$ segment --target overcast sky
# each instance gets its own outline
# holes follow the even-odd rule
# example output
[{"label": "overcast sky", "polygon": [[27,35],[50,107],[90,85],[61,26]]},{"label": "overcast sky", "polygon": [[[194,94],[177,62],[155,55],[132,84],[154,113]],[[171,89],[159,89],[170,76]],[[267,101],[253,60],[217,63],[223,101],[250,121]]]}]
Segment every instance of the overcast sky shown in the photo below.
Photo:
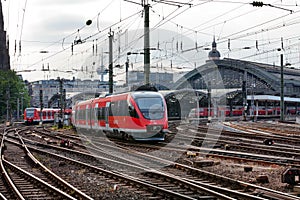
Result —
[{"label": "overcast sky", "polygon": [[[92,78],[99,78],[93,74],[102,62],[101,52],[103,52],[103,64],[107,66],[108,36],[109,28],[114,32],[114,61],[122,65],[125,61],[127,52],[141,52],[143,43],[143,31],[135,31],[143,28],[143,6],[121,0],[31,0],[27,1],[11,0],[2,1],[5,27],[10,41],[11,67],[23,74],[24,78],[32,81],[46,78],[67,77],[78,76],[80,70],[84,69],[89,70],[85,73]],[[277,49],[283,44],[286,62],[292,63],[294,67],[300,67],[300,22],[299,7],[300,1],[290,0],[267,0],[262,2],[273,6],[254,7],[248,3],[253,1],[220,0],[216,1],[192,0],[181,0],[180,3],[187,3],[191,5],[183,4],[171,5],[149,1],[151,7],[150,11],[151,47],[159,49],[151,52],[151,63],[155,66],[163,66],[168,70],[188,70],[205,62],[208,52],[207,47],[211,47],[213,36],[215,36],[221,56],[267,63],[279,64]],[[131,56],[130,61],[134,70],[141,69],[142,56]],[[71,52],[71,44],[80,39],[85,43],[76,45]],[[49,66],[51,72],[40,73],[43,67]],[[86,21],[92,19],[92,24],[87,26]],[[173,65],[179,66],[170,69],[171,59]],[[140,0],[131,0],[140,4]],[[31,72],[22,72],[25,70],[31,70]],[[21,51],[18,49],[21,42]],[[194,47],[198,47],[197,52]],[[95,49],[97,44],[97,53]]]}]

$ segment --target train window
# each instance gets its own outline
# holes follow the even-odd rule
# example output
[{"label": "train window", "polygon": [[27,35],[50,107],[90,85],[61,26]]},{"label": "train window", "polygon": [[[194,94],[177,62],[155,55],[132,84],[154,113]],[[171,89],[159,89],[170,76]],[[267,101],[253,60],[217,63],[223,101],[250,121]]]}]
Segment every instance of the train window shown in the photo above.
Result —
[{"label": "train window", "polygon": [[93,108],[92,111],[92,119],[95,120],[97,119],[97,108]]},{"label": "train window", "polygon": [[106,107],[102,107],[101,110],[102,108],[102,114],[101,112],[102,116],[101,114],[101,119],[105,119],[106,113]]},{"label": "train window", "polygon": [[109,106],[109,116],[114,116],[115,113],[116,115],[116,109],[117,111],[116,106],[116,102],[111,102]]},{"label": "train window", "polygon": [[118,112],[119,116],[127,116],[129,115],[128,108],[128,104],[126,100],[122,100],[121,102],[120,100],[118,107],[119,105],[118,109],[119,113]]},{"label": "train window", "polygon": [[84,110],[81,110],[80,117],[81,120],[84,120],[85,118],[85,114]]},{"label": "train window", "polygon": [[78,115],[78,119],[80,120],[84,119],[83,115],[83,111],[81,110],[79,110]]},{"label": "train window", "polygon": [[127,109],[128,105],[126,100],[123,100],[119,101],[111,102],[110,109],[111,107],[110,112],[110,116],[128,116],[128,111]]},{"label": "train window", "polygon": [[86,109],[82,110],[82,119],[85,120],[86,118]]},{"label": "train window", "polygon": [[87,120],[90,121],[91,120],[90,109],[86,109],[85,111],[87,115]]},{"label": "train window", "polygon": [[100,107],[102,108],[98,108],[97,113],[97,119],[100,120],[105,120],[105,107]]},{"label": "train window", "polygon": [[95,120],[95,108],[91,108],[90,110],[90,114],[91,120]]},{"label": "train window", "polygon": [[81,119],[80,116],[81,118],[80,112],[81,114],[81,110],[77,110],[79,111],[75,114],[77,114],[76,119],[80,120]]}]

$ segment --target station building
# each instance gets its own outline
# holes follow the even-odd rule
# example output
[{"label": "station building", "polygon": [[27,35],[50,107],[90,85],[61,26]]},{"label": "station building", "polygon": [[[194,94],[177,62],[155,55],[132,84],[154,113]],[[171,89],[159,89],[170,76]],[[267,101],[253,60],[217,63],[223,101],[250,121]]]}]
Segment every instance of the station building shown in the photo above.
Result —
[{"label": "station building", "polygon": [[[187,73],[176,82],[173,87],[176,91],[172,91],[166,95],[170,105],[175,103],[175,98],[178,105],[169,106],[173,114],[169,117],[186,117],[189,110],[198,106],[202,107],[213,106],[228,106],[231,110],[236,107],[241,107],[248,106],[248,109],[254,106],[259,107],[278,107],[280,103],[279,99],[281,88],[281,67],[274,65],[228,58],[221,59],[221,54],[217,49],[217,45],[214,39],[212,45],[212,49],[209,53],[207,62]],[[288,66],[283,66],[283,88],[285,99],[285,108],[292,107],[300,107],[300,69]],[[180,108],[180,102],[183,102],[185,109]]]},{"label": "station building", "polygon": [[[74,79],[62,79],[63,83],[63,90],[65,91],[68,101],[66,106],[71,108],[72,102],[71,103],[72,97],[77,96],[77,100],[84,100],[95,96],[95,94],[98,94],[108,89],[108,85],[107,81],[91,80],[83,80],[72,78]],[[29,88],[31,99],[31,107],[40,107],[40,91],[42,91],[43,101],[44,107],[60,107],[60,83],[58,79],[52,79],[48,80],[41,80],[29,83]]]}]

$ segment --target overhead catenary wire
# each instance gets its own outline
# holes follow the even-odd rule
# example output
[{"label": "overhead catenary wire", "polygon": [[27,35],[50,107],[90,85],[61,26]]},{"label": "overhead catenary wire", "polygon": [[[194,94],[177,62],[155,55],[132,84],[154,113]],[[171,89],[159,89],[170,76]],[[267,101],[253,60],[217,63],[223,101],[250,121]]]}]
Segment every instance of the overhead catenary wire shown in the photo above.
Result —
[{"label": "overhead catenary wire", "polygon": [[[101,30],[100,32],[94,33],[97,35],[91,35],[85,38],[87,43],[88,42],[94,40],[97,38],[99,44],[100,43],[104,40],[104,38],[107,36],[102,33],[105,31]],[[156,28],[161,27],[168,22],[166,21],[173,23],[171,22],[175,17],[176,19],[176,15],[174,18],[172,17],[179,11],[175,11],[177,12],[173,14],[172,13],[170,17],[166,16],[161,22],[160,24],[156,24],[159,26]],[[248,37],[247,34],[252,29],[244,31],[245,35],[245,36],[240,33],[237,33],[235,36],[237,37],[232,37],[231,40],[232,42],[239,39]],[[222,43],[226,41],[227,43],[228,39],[229,38],[221,37],[220,37],[218,42]],[[203,44],[203,42],[202,42],[197,45],[197,48],[200,48],[207,45],[210,45],[210,43],[207,43]],[[200,31],[198,32],[197,30],[191,29],[189,34],[194,33],[196,30],[198,34]],[[134,39],[131,44],[137,44],[137,43],[138,38],[135,42]],[[255,33],[254,32],[256,31],[253,31],[253,34],[257,34],[261,33],[259,31]],[[124,51],[128,50],[130,48],[124,48]],[[214,2],[224,2],[226,1],[213,1]],[[83,52],[88,50],[85,49],[83,50],[79,50]],[[231,1],[227,1],[226,2],[231,3],[233,3]],[[179,25],[184,28],[181,29],[185,29],[186,27]],[[144,37],[141,34],[139,38]],[[61,51],[60,53],[56,54],[57,55],[65,51]],[[119,21],[116,25],[120,25]],[[43,59],[45,60],[49,58],[47,57]],[[209,4],[209,1],[205,1],[203,2],[208,2]],[[134,45],[131,45],[131,47],[134,47]],[[234,49],[233,45],[232,48]],[[77,55],[77,52],[76,54],[73,55]],[[171,20],[168,19],[172,18],[171,19]],[[206,24],[209,25],[209,24],[210,23]],[[129,25],[127,24],[126,24],[127,26]],[[209,34],[210,33],[206,34],[209,35]],[[101,35],[101,36],[98,35],[102,34]],[[163,43],[163,42],[164,41],[160,42]],[[68,49],[67,47],[66,51]],[[123,53],[126,54],[126,53],[127,52]],[[189,9],[188,7],[187,10]],[[254,27],[253,30],[255,29]]]}]

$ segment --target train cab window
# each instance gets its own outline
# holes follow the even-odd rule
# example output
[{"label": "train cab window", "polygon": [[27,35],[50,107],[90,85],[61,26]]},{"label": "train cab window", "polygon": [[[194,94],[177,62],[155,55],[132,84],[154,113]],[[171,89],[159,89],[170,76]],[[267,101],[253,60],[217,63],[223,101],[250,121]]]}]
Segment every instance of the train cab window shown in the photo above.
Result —
[{"label": "train cab window", "polygon": [[26,109],[26,116],[29,117],[33,117],[34,115],[34,109]]},{"label": "train cab window", "polygon": [[158,97],[142,97],[135,99],[140,110],[143,115],[146,119],[150,119],[154,120],[161,119],[164,117],[164,106],[162,98]]}]

